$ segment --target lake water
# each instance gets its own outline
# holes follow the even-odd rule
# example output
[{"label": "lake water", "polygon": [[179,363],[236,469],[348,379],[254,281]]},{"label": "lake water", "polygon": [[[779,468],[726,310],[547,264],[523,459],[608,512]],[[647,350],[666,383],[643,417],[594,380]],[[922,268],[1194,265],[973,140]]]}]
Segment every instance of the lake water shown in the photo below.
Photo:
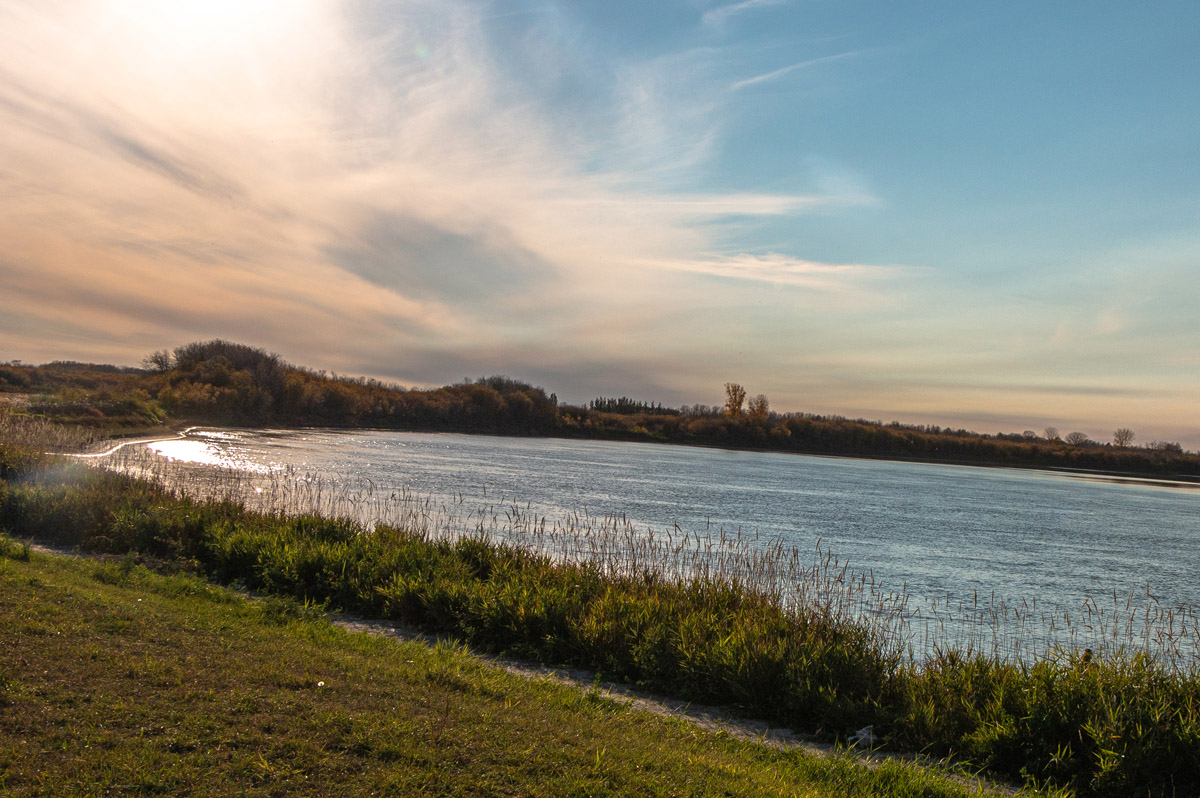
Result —
[{"label": "lake water", "polygon": [[[1028,649],[1059,643],[1107,649],[1116,626],[1120,643],[1145,644],[1147,611],[1170,624],[1196,624],[1188,606],[1200,605],[1200,489],[1135,481],[1117,482],[1045,472],[805,456],[632,443],[368,431],[271,431],[198,429],[179,440],[144,445],[159,460],[220,466],[241,472],[256,491],[280,491],[280,483],[321,487],[325,498],[367,492],[371,501],[348,500],[351,506],[378,508],[399,499],[426,501],[426,507],[450,508],[465,526],[491,516],[491,531],[502,536],[505,523],[537,521],[569,530],[608,519],[635,533],[706,540],[740,537],[740,546],[762,549],[781,542],[813,560],[818,544],[856,571],[871,574],[881,592],[904,590],[910,615],[945,626],[960,623],[1023,626],[1015,634]],[[1170,630],[1173,641],[1184,643],[1186,659],[1196,658],[1195,635]]]}]

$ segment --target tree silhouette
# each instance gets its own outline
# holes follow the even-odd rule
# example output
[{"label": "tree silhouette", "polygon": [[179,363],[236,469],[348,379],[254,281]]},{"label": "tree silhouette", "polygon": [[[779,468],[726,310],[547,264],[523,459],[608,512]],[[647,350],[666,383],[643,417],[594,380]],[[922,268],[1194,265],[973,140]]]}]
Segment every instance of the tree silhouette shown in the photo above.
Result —
[{"label": "tree silhouette", "polygon": [[725,383],[726,400],[725,407],[728,414],[732,416],[740,416],[743,411],[743,407],[746,397],[746,391],[744,387],[736,383]]},{"label": "tree silhouette", "polygon": [[1135,440],[1135,433],[1130,428],[1118,428],[1114,433],[1113,441],[1116,446],[1123,448],[1127,447]]},{"label": "tree silhouette", "polygon": [[145,357],[142,362],[143,367],[156,373],[165,373],[171,370],[174,366],[174,358],[166,349],[156,351]]},{"label": "tree silhouette", "polygon": [[758,394],[750,399],[748,403],[748,411],[751,416],[755,418],[766,419],[769,415],[769,399],[763,394]]}]

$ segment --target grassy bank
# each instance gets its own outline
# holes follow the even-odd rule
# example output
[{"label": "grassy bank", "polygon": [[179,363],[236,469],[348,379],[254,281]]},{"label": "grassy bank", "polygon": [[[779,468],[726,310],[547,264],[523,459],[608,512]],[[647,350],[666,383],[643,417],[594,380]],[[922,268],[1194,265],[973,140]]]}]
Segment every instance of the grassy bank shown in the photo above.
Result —
[{"label": "grassy bank", "polygon": [[450,645],[429,646],[344,632],[296,602],[279,599],[252,602],[189,575],[158,575],[127,560],[102,562],[37,555],[8,539],[0,539],[0,623],[6,642],[0,649],[0,791],[7,795],[189,794],[220,795],[694,795],[963,797],[986,795],[915,767],[893,764],[871,769],[851,760],[778,752],[624,708],[595,694],[509,675]]},{"label": "grassy bank", "polygon": [[877,628],[820,606],[786,608],[751,584],[726,579],[670,580],[652,571],[616,576],[595,565],[573,565],[478,539],[445,541],[417,532],[378,525],[371,533],[354,523],[308,516],[289,518],[248,512],[236,504],[184,500],[155,485],[7,450],[0,450],[0,525],[15,535],[109,553],[140,552],[191,566],[221,581],[236,581],[270,593],[453,633],[478,646],[554,663],[576,664],[684,698],[730,704],[803,730],[840,735],[869,723],[890,747],[959,757],[999,774],[1070,787],[1080,796],[1200,795],[1200,676],[1193,667],[1168,670],[1146,657],[1118,656],[1088,661],[1075,651],[1017,664],[951,651],[918,666],[907,665]]}]

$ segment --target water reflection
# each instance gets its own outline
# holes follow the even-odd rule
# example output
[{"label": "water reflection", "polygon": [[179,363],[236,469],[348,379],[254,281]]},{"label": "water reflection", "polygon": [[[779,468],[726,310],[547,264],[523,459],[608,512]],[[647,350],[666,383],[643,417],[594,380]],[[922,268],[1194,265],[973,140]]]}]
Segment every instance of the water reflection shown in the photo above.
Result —
[{"label": "water reflection", "polygon": [[[161,462],[187,465],[189,481],[207,470],[233,475],[205,490],[239,490],[268,509],[317,511],[375,521],[505,537],[571,557],[594,556],[598,529],[641,543],[656,536],[674,546],[685,535],[698,545],[722,547],[724,539],[757,555],[784,546],[810,560],[818,542],[869,579],[872,591],[904,594],[912,623],[943,635],[945,624],[975,624],[977,636],[1006,635],[1041,651],[1056,643],[1099,647],[1079,634],[1110,634],[1118,619],[1200,604],[1200,564],[1196,556],[1200,494],[1147,481],[1099,481],[1068,474],[744,452],[628,443],[362,431],[273,431],[195,430],[183,440],[158,442],[143,450]],[[764,575],[764,559],[741,560],[755,578],[790,579],[795,574]],[[1063,630],[1064,621],[1087,614],[1088,629]]]},{"label": "water reflection", "polygon": [[192,433],[192,437],[170,440],[153,441],[146,443],[146,448],[157,456],[165,458],[169,462],[181,462],[254,473],[264,474],[278,468],[277,464],[256,461],[250,454],[233,445],[239,437],[230,433],[212,432]]}]

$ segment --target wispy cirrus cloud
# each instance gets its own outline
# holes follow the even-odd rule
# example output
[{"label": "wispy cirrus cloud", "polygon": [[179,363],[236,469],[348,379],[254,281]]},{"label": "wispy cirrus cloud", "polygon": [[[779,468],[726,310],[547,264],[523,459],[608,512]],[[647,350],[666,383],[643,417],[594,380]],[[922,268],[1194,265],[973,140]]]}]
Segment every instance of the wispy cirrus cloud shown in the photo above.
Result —
[{"label": "wispy cirrus cloud", "polygon": [[672,264],[672,268],[717,276],[818,289],[829,289],[841,286],[848,281],[865,281],[897,278],[910,270],[905,267],[852,264],[829,264],[797,259],[793,257],[773,253],[765,255],[741,255],[716,259],[685,261]]},{"label": "wispy cirrus cloud", "polygon": [[702,15],[702,21],[705,26],[719,28],[732,18],[742,14],[766,7],[784,5],[788,0],[741,0],[741,2],[728,3],[709,10]]},{"label": "wispy cirrus cloud", "polygon": [[[957,402],[983,419],[991,410],[979,374],[1014,385],[1084,385],[1064,404],[1132,424],[1135,384],[1171,385],[1176,398],[1153,407],[1155,415],[1185,418],[1194,402],[1195,329],[1194,232],[1157,253],[1150,239],[1079,256],[1065,244],[1039,260],[1002,173],[962,170],[996,145],[972,138],[989,125],[963,125],[961,152],[942,153],[928,131],[927,94],[875,79],[853,82],[864,102],[842,103],[847,74],[880,66],[868,53],[903,59],[889,27],[835,7],[752,0],[696,11],[638,9],[614,22],[566,1],[320,0],[74,0],[0,4],[0,291],[0,350],[25,360],[72,358],[134,363],[148,351],[214,335],[247,341],[311,366],[429,384],[462,378],[466,369],[535,377],[578,401],[594,390],[661,389],[652,399],[693,402],[732,377],[771,393],[776,405],[840,412],[856,406],[929,413]],[[1002,398],[1016,412],[1034,412],[1047,396],[1032,389]],[[889,119],[912,152],[877,139]],[[1112,375],[1115,394],[1087,393],[1097,374]],[[1070,220],[1074,202],[1063,201],[1041,217]],[[1008,207],[987,205],[991,174]]]},{"label": "wispy cirrus cloud", "polygon": [[812,68],[819,65],[852,59],[862,55],[862,51],[849,51],[805,60],[734,82],[730,85],[729,90],[735,92],[754,86],[779,80],[800,71]]},{"label": "wispy cirrus cloud", "polygon": [[[611,66],[611,91],[573,124],[557,115],[507,68],[487,29],[489,19],[471,3],[413,3],[401,8],[326,1],[248,3],[245,8],[183,0],[173,9],[153,4],[82,2],[72,8],[0,9],[0,112],[9,145],[0,169],[20,192],[0,197],[10,249],[1,277],[34,317],[61,323],[61,307],[87,306],[99,340],[118,317],[173,318],[172,336],[274,337],[305,327],[264,321],[263,307],[283,318],[321,318],[323,334],[395,349],[427,346],[440,352],[499,334],[520,348],[534,335],[582,346],[597,319],[676,301],[655,293],[663,282],[646,266],[711,253],[716,243],[711,222],[800,214],[859,202],[862,198],[830,194],[697,191],[686,185],[689,171],[705,160],[722,124],[719,84],[704,77],[702,48]],[[594,62],[571,64],[569,48],[545,46],[559,71],[593,69]],[[152,326],[131,322],[137,346],[161,346]],[[78,292],[86,274],[102,274],[110,289]],[[316,345],[286,334],[295,358]],[[684,100],[673,91],[684,78],[695,84]]]}]

